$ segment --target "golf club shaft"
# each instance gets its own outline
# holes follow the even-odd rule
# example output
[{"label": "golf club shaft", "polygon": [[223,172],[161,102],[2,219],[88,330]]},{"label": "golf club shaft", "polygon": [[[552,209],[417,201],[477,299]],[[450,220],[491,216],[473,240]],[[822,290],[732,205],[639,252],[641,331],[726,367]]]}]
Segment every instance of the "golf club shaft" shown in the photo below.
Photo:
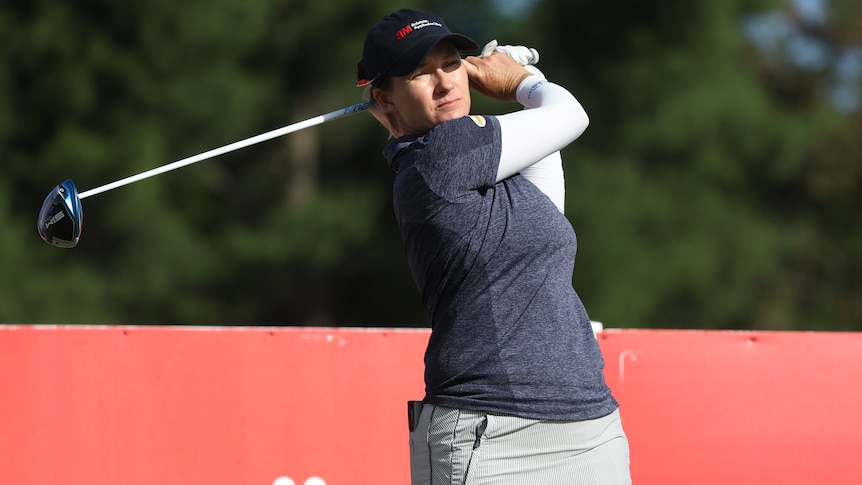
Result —
[{"label": "golf club shaft", "polygon": [[170,171],[249,146],[310,127],[368,109],[368,103],[364,102],[299,122],[233,143],[214,149],[135,175],[98,187],[79,193],[77,197],[81,199],[104,192],[163,173]]}]

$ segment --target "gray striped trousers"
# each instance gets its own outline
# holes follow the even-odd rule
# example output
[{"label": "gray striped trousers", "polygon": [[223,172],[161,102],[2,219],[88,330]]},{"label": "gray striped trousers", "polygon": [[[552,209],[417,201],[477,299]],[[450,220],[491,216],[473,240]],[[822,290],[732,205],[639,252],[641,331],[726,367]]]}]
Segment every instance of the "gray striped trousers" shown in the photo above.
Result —
[{"label": "gray striped trousers", "polygon": [[410,448],[412,485],[549,485],[578,484],[627,485],[631,483],[629,467],[629,450],[628,441],[622,427],[619,410],[600,418],[583,421],[554,421],[530,419],[448,408],[424,404],[414,430],[410,434]]}]

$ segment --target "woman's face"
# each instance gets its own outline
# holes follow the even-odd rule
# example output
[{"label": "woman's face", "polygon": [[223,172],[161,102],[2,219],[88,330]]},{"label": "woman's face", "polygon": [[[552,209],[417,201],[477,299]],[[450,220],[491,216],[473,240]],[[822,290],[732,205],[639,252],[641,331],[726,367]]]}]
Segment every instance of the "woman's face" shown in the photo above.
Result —
[{"label": "woman's face", "polygon": [[374,95],[379,105],[394,118],[396,132],[392,135],[399,136],[410,134],[419,135],[424,134],[443,122],[468,115],[471,105],[468,75],[462,64],[459,50],[447,40],[437,44],[414,71],[404,76],[392,77],[386,89],[375,89]]}]

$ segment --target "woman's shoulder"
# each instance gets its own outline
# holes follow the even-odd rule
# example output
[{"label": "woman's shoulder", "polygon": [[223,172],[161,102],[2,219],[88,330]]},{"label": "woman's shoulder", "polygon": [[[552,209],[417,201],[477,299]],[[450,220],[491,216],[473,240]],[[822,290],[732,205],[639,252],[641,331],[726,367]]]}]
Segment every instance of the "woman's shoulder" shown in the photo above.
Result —
[{"label": "woman's shoulder", "polygon": [[443,153],[456,153],[479,146],[499,143],[500,137],[499,123],[495,116],[475,115],[469,115],[442,123],[433,129],[423,137],[423,144],[426,149]]},{"label": "woman's shoulder", "polygon": [[406,135],[390,141],[384,150],[384,154],[392,168],[398,171],[406,163],[411,165],[415,163],[427,167],[447,166],[453,163],[463,164],[469,162],[464,155],[482,153],[483,162],[496,158],[492,154],[499,155],[500,144],[500,132],[499,123],[495,116],[471,115],[441,123],[424,135]]}]

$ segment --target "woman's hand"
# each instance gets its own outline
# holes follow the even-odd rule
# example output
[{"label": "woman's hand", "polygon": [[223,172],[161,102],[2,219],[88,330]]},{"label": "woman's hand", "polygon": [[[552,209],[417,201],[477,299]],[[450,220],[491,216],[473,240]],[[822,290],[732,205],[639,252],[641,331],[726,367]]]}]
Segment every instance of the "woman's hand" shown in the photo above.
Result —
[{"label": "woman's hand", "polygon": [[504,101],[512,102],[516,101],[516,91],[523,80],[530,76],[530,72],[506,54],[496,52],[485,56],[471,56],[464,59],[464,65],[469,78],[471,87],[481,93],[492,98]]}]

